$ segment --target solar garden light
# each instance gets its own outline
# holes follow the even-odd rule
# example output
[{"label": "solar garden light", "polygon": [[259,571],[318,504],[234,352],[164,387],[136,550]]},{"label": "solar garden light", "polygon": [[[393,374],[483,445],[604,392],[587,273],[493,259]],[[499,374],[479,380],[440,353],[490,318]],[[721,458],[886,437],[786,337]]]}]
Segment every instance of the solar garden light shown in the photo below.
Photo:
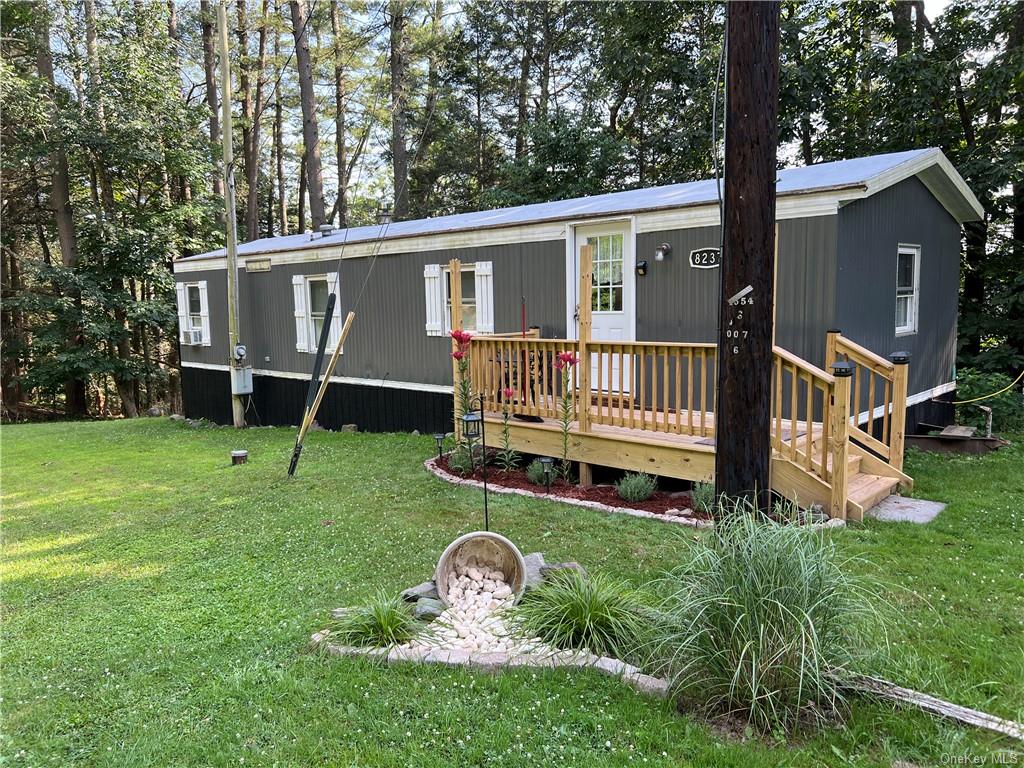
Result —
[{"label": "solar garden light", "polygon": [[554,459],[551,457],[542,457],[538,459],[543,468],[545,483],[546,493],[550,494],[551,477],[553,468]]},{"label": "solar garden light", "polygon": [[[488,491],[487,478],[487,464],[485,431],[483,413],[483,395],[470,399],[470,409],[462,415],[463,433],[469,442],[471,465],[474,465],[473,452],[473,443],[479,437],[481,444],[483,489],[484,495],[484,507],[485,531],[489,531]],[[473,411],[472,407],[474,401],[479,401],[479,408]]]},{"label": "solar garden light", "polygon": [[438,457],[439,461],[442,457],[443,449],[443,443],[446,437],[446,433],[434,433],[433,436],[436,442],[438,451]]}]

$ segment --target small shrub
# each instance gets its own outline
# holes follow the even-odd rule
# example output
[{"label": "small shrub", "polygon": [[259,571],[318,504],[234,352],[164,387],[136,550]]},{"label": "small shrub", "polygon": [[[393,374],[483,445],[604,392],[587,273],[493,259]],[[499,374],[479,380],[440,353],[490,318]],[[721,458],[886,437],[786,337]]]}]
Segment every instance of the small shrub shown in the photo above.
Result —
[{"label": "small shrub", "polygon": [[419,632],[421,627],[413,616],[410,606],[399,597],[380,591],[364,604],[352,608],[330,626],[332,640],[348,645],[364,647],[385,647],[404,643],[414,638]]},{"label": "small shrub", "polygon": [[[957,424],[972,425],[983,431],[985,427],[986,415],[978,406],[992,407],[993,431],[1018,431],[1024,428],[1024,398],[1019,387],[1014,387],[994,397],[970,404],[956,406]],[[1004,374],[985,372],[972,369],[962,369],[957,372],[957,381],[956,400],[968,400],[990,394],[1011,385],[1012,379]]]},{"label": "small shrub", "polygon": [[691,502],[695,510],[713,516],[717,502],[715,487],[714,482],[695,482],[690,492]]},{"label": "small shrub", "polygon": [[749,504],[738,503],[721,517],[712,533],[699,539],[688,561],[664,581],[668,596],[662,608],[649,660],[653,671],[670,677],[675,694],[703,703],[712,711],[742,714],[759,732],[790,731],[802,723],[822,721],[844,706],[840,683],[867,648],[865,640],[880,623],[874,603],[875,592],[848,575],[829,538],[804,527],[759,520]]},{"label": "small shrub", "polygon": [[514,471],[518,466],[520,462],[520,456],[517,451],[510,449],[501,449],[495,455],[495,462],[500,469],[507,472]]},{"label": "small shrub", "polygon": [[656,490],[657,484],[657,479],[643,472],[639,473],[628,473],[614,485],[620,498],[630,502],[643,502],[650,498]]},{"label": "small shrub", "polygon": [[538,459],[534,459],[526,468],[526,475],[528,480],[535,485],[545,485],[545,474],[543,465]]},{"label": "small shrub", "polygon": [[472,474],[475,467],[475,463],[473,453],[469,447],[464,443],[457,444],[448,457],[448,468],[457,474],[464,476]]},{"label": "small shrub", "polygon": [[638,593],[626,583],[600,574],[588,576],[577,570],[555,571],[543,584],[526,594],[516,610],[523,630],[560,649],[588,650],[593,653],[624,659],[635,658],[639,649],[643,644],[649,620],[643,614],[643,604]]}]

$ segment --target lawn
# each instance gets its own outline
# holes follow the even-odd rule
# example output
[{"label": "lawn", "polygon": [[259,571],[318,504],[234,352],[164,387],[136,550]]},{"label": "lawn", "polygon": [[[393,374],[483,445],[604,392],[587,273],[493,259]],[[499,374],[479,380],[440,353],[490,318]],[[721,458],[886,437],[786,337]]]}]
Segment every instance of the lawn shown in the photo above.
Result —
[{"label": "lawn", "polygon": [[[297,480],[284,477],[294,433],[280,429],[231,430],[154,420],[3,427],[2,765],[188,766],[711,765],[738,766],[889,765],[899,758],[920,765],[949,764],[949,755],[991,756],[1013,744],[880,703],[856,702],[847,728],[781,742],[738,740],[592,671],[511,671],[496,675],[321,657],[306,651],[310,634],[324,625],[330,609],[357,601],[382,586],[396,590],[425,579],[448,541],[481,525],[481,493],[444,484],[421,467],[435,446],[429,436],[314,433],[308,442]],[[904,684],[1005,717],[1024,719],[1024,450],[1017,445],[986,457],[940,457],[912,454],[907,465],[920,495],[950,503],[938,520],[925,527],[875,522],[829,533],[866,573],[885,581],[896,614],[884,674]],[[574,559],[639,583],[671,567],[695,534],[663,524],[518,497],[492,496],[491,524],[528,551],[542,550],[550,560]],[[230,468],[227,453],[238,446],[250,450],[250,464]]]}]

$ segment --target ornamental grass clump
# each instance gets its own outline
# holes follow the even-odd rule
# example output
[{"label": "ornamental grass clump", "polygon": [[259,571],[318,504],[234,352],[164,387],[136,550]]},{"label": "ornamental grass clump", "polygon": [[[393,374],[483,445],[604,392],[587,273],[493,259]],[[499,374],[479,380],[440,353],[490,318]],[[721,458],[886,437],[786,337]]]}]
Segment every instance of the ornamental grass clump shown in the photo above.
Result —
[{"label": "ornamental grass clump", "polygon": [[620,498],[626,501],[635,503],[645,501],[651,497],[657,488],[657,479],[647,474],[641,473],[626,473],[624,477],[615,483],[615,489]]},{"label": "ornamental grass clump", "polygon": [[421,630],[421,626],[415,619],[408,603],[404,602],[399,596],[380,591],[363,604],[349,609],[329,627],[331,640],[345,645],[377,648],[403,644],[413,639]]},{"label": "ornamental grass clump", "polygon": [[627,583],[601,574],[588,575],[578,570],[566,569],[553,572],[542,584],[527,593],[516,609],[520,625],[529,636],[536,637],[559,649],[586,650],[599,655],[607,655],[622,659],[634,659],[645,642],[649,621],[644,615],[644,606],[638,592]]},{"label": "ornamental grass clump", "polygon": [[702,704],[711,712],[744,716],[752,728],[763,733],[792,730],[833,718],[845,709],[841,686],[859,660],[865,660],[868,636],[884,639],[877,591],[851,576],[830,540],[819,531],[758,519],[756,511],[742,503],[729,508],[712,532],[700,539],[687,562],[661,582],[668,596],[660,610],[656,641],[650,647],[650,669],[671,679],[674,693],[689,703]]}]

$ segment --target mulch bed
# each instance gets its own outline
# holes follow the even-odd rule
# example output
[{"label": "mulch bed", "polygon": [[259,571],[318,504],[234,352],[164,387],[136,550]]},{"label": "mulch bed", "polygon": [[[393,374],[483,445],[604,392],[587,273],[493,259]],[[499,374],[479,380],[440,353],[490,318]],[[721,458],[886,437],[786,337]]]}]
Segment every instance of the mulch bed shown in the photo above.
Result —
[{"label": "mulch bed", "polygon": [[[597,502],[610,506],[647,512],[662,516],[669,509],[680,509],[692,508],[690,493],[684,491],[672,493],[657,491],[645,502],[628,502],[619,497],[614,487],[610,485],[594,485],[586,489],[559,479],[554,481],[551,486],[551,496],[556,497]],[[489,464],[487,470],[487,482],[494,485],[525,490],[541,494],[545,493],[545,485],[536,485],[529,481],[523,469],[507,472]],[[449,467],[447,454],[435,463],[445,471],[456,476],[483,482],[483,471],[479,466],[472,474],[464,475]],[[711,519],[705,514],[694,510],[691,519]]]}]

